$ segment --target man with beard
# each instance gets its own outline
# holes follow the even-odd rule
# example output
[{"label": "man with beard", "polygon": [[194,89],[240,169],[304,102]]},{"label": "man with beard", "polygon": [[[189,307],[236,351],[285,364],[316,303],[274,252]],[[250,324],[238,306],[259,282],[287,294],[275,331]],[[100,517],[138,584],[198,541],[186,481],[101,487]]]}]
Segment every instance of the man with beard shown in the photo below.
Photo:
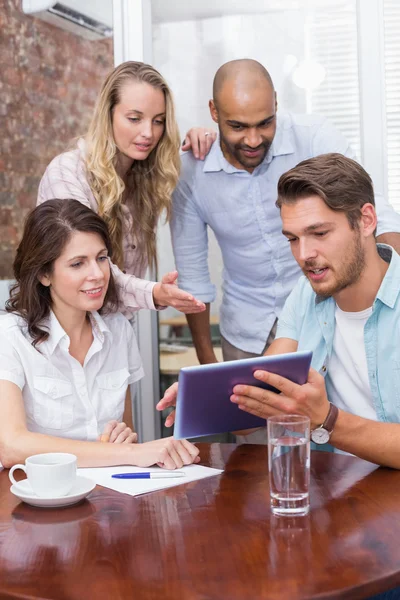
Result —
[{"label": "man with beard", "polygon": [[[211,116],[218,125],[219,139],[213,145],[204,162],[196,160],[191,153],[183,154],[181,177],[174,195],[171,228],[175,259],[181,287],[207,304],[207,311],[187,316],[200,363],[217,362],[210,339],[209,308],[215,297],[215,289],[210,280],[207,261],[207,225],[213,230],[221,248],[224,266],[223,277],[223,297],[220,319],[224,360],[260,355],[273,339],[275,324],[285,301],[299,277],[300,272],[282,235],[280,214],[275,205],[277,183],[280,176],[302,160],[330,151],[353,156],[346,140],[325,118],[314,115],[295,116],[287,113],[277,118],[276,94],[269,74],[261,64],[253,60],[236,60],[225,64],[216,73],[210,105]],[[381,197],[376,199],[378,216],[378,239],[400,249],[399,234],[389,232],[400,232],[400,217]]]},{"label": "man with beard", "polygon": [[279,179],[277,206],[281,209],[282,231],[303,274],[288,298],[279,319],[276,338],[267,351],[268,355],[307,350],[313,352],[312,365],[306,385],[297,385],[284,378],[261,370],[254,373],[255,378],[276,387],[281,393],[275,393],[251,386],[236,385],[230,400],[251,413],[265,418],[282,413],[308,415],[311,421],[312,439],[317,444],[331,443],[337,449],[351,453],[374,463],[400,469],[400,343],[400,256],[389,246],[376,243],[375,234],[377,223],[372,182],[365,170],[356,162],[339,154],[327,154],[302,162]]}]

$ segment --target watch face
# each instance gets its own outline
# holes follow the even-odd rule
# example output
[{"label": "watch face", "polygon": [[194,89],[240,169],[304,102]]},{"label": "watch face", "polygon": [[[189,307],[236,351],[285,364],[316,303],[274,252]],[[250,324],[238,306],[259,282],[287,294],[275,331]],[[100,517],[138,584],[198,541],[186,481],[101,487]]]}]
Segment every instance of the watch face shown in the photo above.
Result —
[{"label": "watch face", "polygon": [[330,438],[330,436],[329,432],[325,429],[321,427],[318,428],[311,432],[311,440],[316,443],[319,444],[324,444],[328,442]]}]

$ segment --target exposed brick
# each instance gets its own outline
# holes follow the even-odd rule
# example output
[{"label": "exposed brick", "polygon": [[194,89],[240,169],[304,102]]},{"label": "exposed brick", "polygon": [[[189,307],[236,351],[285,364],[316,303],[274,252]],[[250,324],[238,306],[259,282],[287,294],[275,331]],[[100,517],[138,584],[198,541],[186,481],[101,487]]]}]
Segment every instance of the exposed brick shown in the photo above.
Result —
[{"label": "exposed brick", "polygon": [[23,222],[29,210],[35,206],[39,181],[46,167],[52,158],[69,147],[72,139],[85,133],[97,94],[103,80],[113,65],[112,40],[91,42],[22,12],[20,0],[0,0],[0,54],[3,68],[0,85],[0,279],[12,278],[12,265],[16,247],[22,233]]},{"label": "exposed brick", "polygon": [[5,226],[11,225],[12,221],[12,219],[11,208],[9,207],[0,206],[0,225],[7,225]]},{"label": "exposed brick", "polygon": [[4,82],[14,87],[22,85],[21,84],[21,74],[19,70],[13,66],[10,66],[3,69],[2,70],[2,77]]},{"label": "exposed brick", "polygon": [[10,226],[6,226],[0,225],[0,239],[4,240],[5,241],[7,240],[10,244],[16,246],[18,239],[18,231],[16,227]]},{"label": "exposed brick", "polygon": [[0,279],[13,279],[12,266],[15,255],[15,248],[11,247],[3,247],[5,248],[0,247],[0,256],[3,258],[0,261]]},{"label": "exposed brick", "polygon": [[34,198],[33,200],[32,195],[27,192],[23,191],[17,195],[17,198],[18,206],[22,208],[32,209],[35,205]]},{"label": "exposed brick", "polygon": [[14,198],[10,191],[0,191],[0,206],[3,207],[7,205],[11,205],[10,206],[14,204]]}]

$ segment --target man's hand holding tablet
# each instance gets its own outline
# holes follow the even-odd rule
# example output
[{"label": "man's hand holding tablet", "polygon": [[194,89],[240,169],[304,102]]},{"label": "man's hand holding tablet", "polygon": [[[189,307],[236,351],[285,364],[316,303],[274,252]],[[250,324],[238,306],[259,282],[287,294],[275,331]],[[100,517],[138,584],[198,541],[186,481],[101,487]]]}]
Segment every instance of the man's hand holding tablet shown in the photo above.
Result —
[{"label": "man's hand holding tablet", "polygon": [[181,368],[179,379],[179,389],[177,382],[170,387],[157,405],[159,411],[177,404],[177,412],[173,411],[167,418],[165,425],[170,426],[175,422],[175,435],[178,439],[246,429],[265,426],[265,420],[239,409],[231,399],[233,388],[239,384],[261,387],[275,392],[279,391],[254,377],[254,372],[260,369],[274,373],[299,384],[306,383],[312,355],[310,352],[296,352],[288,354],[258,357],[249,359]]}]

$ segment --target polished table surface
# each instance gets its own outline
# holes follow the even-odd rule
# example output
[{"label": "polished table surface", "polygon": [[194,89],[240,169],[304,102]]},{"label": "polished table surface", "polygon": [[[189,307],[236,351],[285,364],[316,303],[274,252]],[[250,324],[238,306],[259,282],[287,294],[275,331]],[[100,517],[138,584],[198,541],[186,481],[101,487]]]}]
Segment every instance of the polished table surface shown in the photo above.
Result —
[{"label": "polished table surface", "polygon": [[21,503],[9,491],[8,471],[0,472],[0,598],[83,600],[90,599],[235,600],[362,599],[400,584],[400,472],[380,468],[353,457],[320,452],[311,453],[311,512],[304,518],[273,517],[270,512],[266,448],[260,445],[199,444],[203,464],[226,469],[222,475],[137,497],[120,494],[98,486],[82,504],[62,509],[39,509]]}]

